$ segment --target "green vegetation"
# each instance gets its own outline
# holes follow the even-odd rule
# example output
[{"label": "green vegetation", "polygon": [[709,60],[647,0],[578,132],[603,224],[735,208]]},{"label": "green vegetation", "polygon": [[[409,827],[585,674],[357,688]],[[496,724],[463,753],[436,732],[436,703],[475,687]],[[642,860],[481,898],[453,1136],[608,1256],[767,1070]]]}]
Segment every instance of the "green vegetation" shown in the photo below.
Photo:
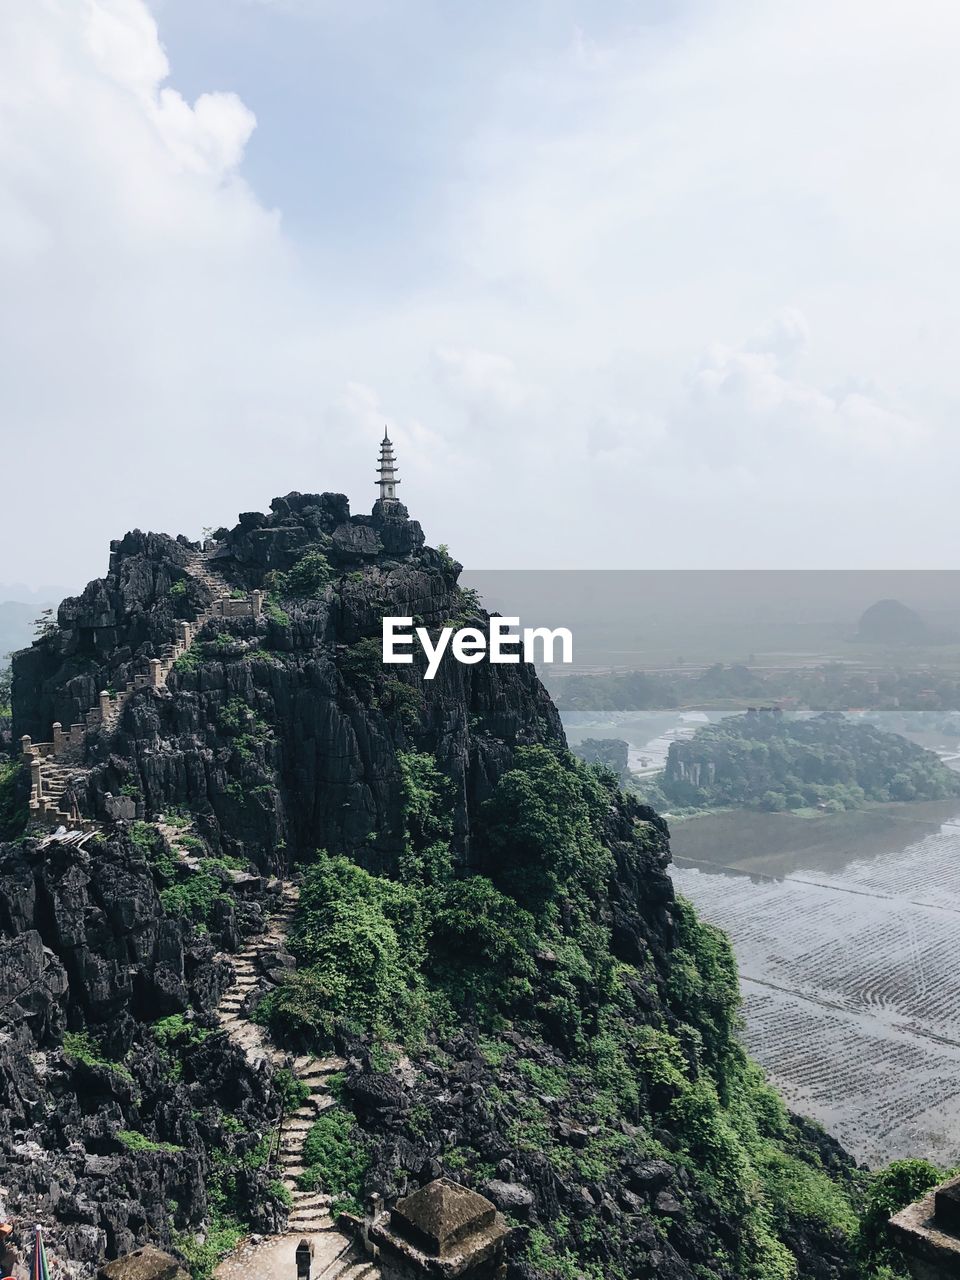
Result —
[{"label": "green vegetation", "polygon": [[202,664],[203,656],[202,646],[195,641],[173,662],[173,670],[178,673],[183,674],[197,671]]},{"label": "green vegetation", "polygon": [[270,594],[263,600],[263,610],[265,615],[269,618],[277,625],[284,628],[288,627],[291,621],[290,616]]},{"label": "green vegetation", "polygon": [[419,724],[424,706],[422,692],[416,685],[408,684],[398,678],[386,678],[380,640],[373,637],[366,637],[358,640],[345,651],[339,662],[341,672],[363,701],[371,707],[380,707],[385,713],[408,729],[414,729]]},{"label": "green vegetation", "polygon": [[10,718],[12,711],[12,669],[9,664],[0,668],[0,719]]},{"label": "green vegetation", "polygon": [[262,717],[240,697],[233,696],[229,699],[226,704],[219,709],[217,716],[217,727],[222,734],[232,740],[232,745],[242,761],[249,762],[253,760],[258,750],[263,748],[271,733],[270,727]]},{"label": "green vegetation", "polygon": [[[483,809],[475,838],[487,875],[458,876],[449,849],[451,826],[449,785],[431,757],[418,752],[399,755],[405,824],[399,881],[373,875],[346,860],[321,854],[307,870],[292,942],[302,968],[260,1007],[279,1029],[325,1042],[338,1021],[416,1049],[429,1026],[444,1031],[474,1020],[486,1033],[481,1052],[501,1073],[509,1061],[524,1085],[500,1097],[511,1118],[504,1134],[517,1151],[541,1154],[560,1174],[597,1181],[635,1157],[665,1157],[685,1167],[697,1190],[743,1224],[735,1273],[748,1280],[792,1280],[797,1263],[778,1233],[790,1222],[803,1221],[857,1246],[856,1178],[826,1171],[813,1144],[802,1140],[781,1102],[740,1046],[737,972],[728,940],[681,901],[676,910],[676,944],[664,966],[626,964],[615,955],[605,913],[613,860],[603,838],[615,787],[608,773],[542,746],[522,748]],[[308,1183],[356,1200],[366,1158],[359,1133],[346,1112],[328,1112],[310,1136]],[[531,1233],[527,1254],[550,1277],[614,1275],[582,1253],[561,1220]],[[578,1149],[559,1141],[541,1097],[563,1098],[590,1136]],[[511,1026],[564,1056],[548,1067],[501,1040],[498,1032]],[[631,849],[620,847],[625,866],[658,837],[649,824],[637,821]],[[446,1165],[492,1176],[479,1151],[450,1152]],[[650,1134],[669,1130],[676,1144],[667,1152]],[[625,1116],[643,1122],[633,1137],[620,1128]],[[428,1122],[410,1114],[410,1128]]]},{"label": "green vegetation", "polygon": [[168,593],[169,597],[175,601],[179,601],[185,599],[188,594],[188,584],[186,579],[179,579],[172,584]]},{"label": "green vegetation", "polygon": [[273,1084],[274,1089],[280,1098],[282,1114],[286,1116],[294,1112],[308,1100],[311,1095],[311,1091],[309,1085],[295,1076],[288,1068],[282,1067],[275,1072]]},{"label": "green vegetation", "polygon": [[825,713],[810,719],[789,720],[776,710],[761,709],[699,728],[690,741],[672,743],[660,786],[668,804],[691,808],[745,806],[773,810],[816,808],[832,812],[859,808],[870,802],[941,799],[960,794],[960,776],[942,764],[936,755],[895,734],[888,733],[869,723],[851,722],[836,713]]},{"label": "green vegetation", "polygon": [[27,805],[27,791],[23,786],[23,766],[17,762],[0,761],[0,840],[12,841],[22,835],[26,829],[29,813]]},{"label": "green vegetation", "polygon": [[436,551],[440,561],[441,567],[444,571],[450,572],[454,570],[457,562],[451,554],[448,545],[444,543],[441,543],[437,546]]},{"label": "green vegetation", "polygon": [[132,1074],[126,1066],[121,1063],[106,1058],[99,1044],[88,1031],[66,1032],[63,1039],[63,1052],[76,1061],[93,1068],[105,1068],[116,1073],[129,1081],[133,1080]]},{"label": "green vegetation", "polygon": [[321,854],[304,876],[296,924],[289,943],[300,965],[288,981],[265,998],[260,1007],[263,1015],[284,1031],[331,1035],[337,1018],[359,1027],[390,1028],[423,1020],[418,1008],[422,987],[423,919],[414,890],[385,878],[373,876],[345,858]]},{"label": "green vegetation", "polygon": [[212,1033],[207,1029],[186,1018],[183,1014],[177,1013],[158,1020],[152,1024],[152,1031],[155,1040],[160,1047],[167,1050],[179,1049],[200,1044]]},{"label": "green vegetation", "polygon": [[194,1280],[209,1280],[218,1262],[237,1247],[247,1231],[236,1218],[215,1211],[201,1241],[191,1233],[179,1233],[174,1236],[175,1247],[185,1260]]},{"label": "green vegetation", "polygon": [[960,675],[950,669],[936,670],[924,663],[910,670],[898,665],[878,670],[874,661],[864,670],[839,662],[785,670],[766,670],[718,663],[705,669],[668,673],[642,671],[571,675],[555,682],[555,701],[560,710],[619,711],[671,708],[726,699],[758,705],[788,698],[817,711],[846,711],[854,709],[933,711],[960,711]]},{"label": "green vegetation", "polygon": [[182,835],[177,837],[178,844],[200,855],[200,865],[196,869],[186,866],[178,859],[176,850],[168,847],[159,831],[149,823],[138,821],[131,825],[131,842],[135,850],[150,863],[158,887],[161,904],[166,914],[187,919],[202,927],[208,925],[218,901],[229,900],[227,873],[234,868],[231,860],[204,855],[206,847],[196,836]]},{"label": "green vegetation", "polygon": [[34,635],[36,640],[44,639],[56,633],[58,626],[56,614],[53,608],[48,607],[43,610],[34,622]]},{"label": "green vegetation", "polygon": [[921,1197],[950,1175],[922,1158],[894,1161],[886,1168],[873,1176],[868,1187],[858,1242],[859,1253],[870,1276],[880,1280],[909,1280],[902,1258],[888,1238],[886,1224],[889,1217]]},{"label": "green vegetation", "polygon": [[364,1137],[348,1112],[336,1107],[320,1115],[311,1128],[304,1143],[303,1152],[305,1171],[298,1180],[304,1190],[319,1190],[335,1195],[330,1211],[333,1216],[344,1211],[361,1213],[363,1182],[369,1161]]},{"label": "green vegetation", "polygon": [[136,1153],[146,1152],[165,1153],[177,1153],[183,1149],[174,1144],[152,1140],[139,1131],[129,1130],[122,1130],[117,1133],[116,1137],[127,1150]]},{"label": "green vegetation", "polygon": [[305,552],[288,571],[273,570],[265,577],[265,585],[269,591],[283,597],[308,599],[321,597],[333,574],[332,566],[323,551],[314,549]]},{"label": "green vegetation", "polygon": [[[231,1150],[215,1146],[208,1152],[212,1168],[206,1181],[207,1209],[207,1226],[201,1241],[191,1231],[174,1234],[174,1245],[186,1261],[194,1280],[209,1280],[217,1263],[235,1248],[249,1231],[249,1226],[244,1225],[241,1208],[245,1201],[245,1194],[240,1188],[248,1186],[251,1172],[263,1169],[268,1161],[271,1143],[270,1136],[258,1139],[256,1135],[237,1131],[235,1124],[228,1123],[232,1117],[223,1117],[223,1130],[234,1133],[238,1140]],[[272,1179],[266,1185],[266,1191],[278,1201],[287,1202]]]}]

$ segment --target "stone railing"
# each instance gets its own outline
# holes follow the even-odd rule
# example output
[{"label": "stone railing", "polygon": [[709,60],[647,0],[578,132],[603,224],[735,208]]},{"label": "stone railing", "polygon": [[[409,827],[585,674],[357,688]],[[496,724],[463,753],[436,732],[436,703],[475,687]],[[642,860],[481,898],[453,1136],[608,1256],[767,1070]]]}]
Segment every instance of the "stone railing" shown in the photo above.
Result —
[{"label": "stone railing", "polygon": [[[83,720],[65,730],[60,722],[53,723],[51,742],[33,742],[29,734],[21,737],[21,757],[31,767],[31,792],[29,805],[32,818],[53,826],[69,822],[83,830],[92,829],[97,825],[86,819],[76,819],[60,806],[60,800],[67,787],[69,766],[83,760],[89,732],[93,730],[112,732],[129,697],[140,689],[163,687],[177,660],[189,649],[200,630],[210,621],[217,618],[260,617],[263,611],[263,593],[256,589],[243,598],[234,598],[224,582],[221,593],[193,622],[179,621],[175,644],[165,646],[160,657],[146,660],[146,670],[138,673],[118,692],[100,691],[97,703],[86,712]],[[213,584],[209,575],[205,575],[206,584],[214,589],[222,584]],[[80,773],[83,769],[74,768],[73,772]]]}]

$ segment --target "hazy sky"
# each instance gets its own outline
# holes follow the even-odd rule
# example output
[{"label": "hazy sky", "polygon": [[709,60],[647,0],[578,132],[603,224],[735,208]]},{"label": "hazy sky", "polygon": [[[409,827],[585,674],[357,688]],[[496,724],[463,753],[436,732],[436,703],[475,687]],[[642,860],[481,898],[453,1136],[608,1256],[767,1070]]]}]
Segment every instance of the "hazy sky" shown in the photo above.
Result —
[{"label": "hazy sky", "polygon": [[0,403],[5,481],[0,509],[0,581],[81,583],[105,570],[108,540],[135,525],[194,535],[291,489],[346,491],[356,511],[373,502],[376,449],[386,421],[398,447],[403,497],[428,534],[472,567],[954,567],[960,254],[960,7],[945,0],[663,0],[486,0],[11,0],[0,8]]}]

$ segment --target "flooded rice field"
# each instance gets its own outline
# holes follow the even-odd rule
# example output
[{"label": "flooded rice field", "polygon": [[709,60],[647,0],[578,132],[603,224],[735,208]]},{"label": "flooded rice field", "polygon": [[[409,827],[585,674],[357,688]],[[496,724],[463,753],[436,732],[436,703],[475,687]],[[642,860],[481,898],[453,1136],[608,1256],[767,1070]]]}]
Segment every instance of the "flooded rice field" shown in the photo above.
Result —
[{"label": "flooded rice field", "polygon": [[731,936],[740,969],[747,1045],[793,1108],[818,1120],[859,1159],[872,1165],[915,1154],[952,1166],[960,1156],[960,804],[952,803],[893,805],[861,812],[803,819],[792,815],[737,812],[704,816],[672,826],[676,888],[694,902],[703,917],[723,928]]}]

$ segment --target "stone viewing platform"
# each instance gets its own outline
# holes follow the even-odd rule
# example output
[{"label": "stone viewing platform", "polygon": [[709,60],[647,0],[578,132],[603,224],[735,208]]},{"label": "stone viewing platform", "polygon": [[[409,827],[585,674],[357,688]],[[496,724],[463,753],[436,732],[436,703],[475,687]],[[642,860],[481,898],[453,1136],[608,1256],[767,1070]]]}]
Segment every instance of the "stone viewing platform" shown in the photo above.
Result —
[{"label": "stone viewing platform", "polygon": [[442,1280],[503,1280],[506,1274],[505,1250],[511,1231],[506,1221],[489,1200],[466,1187],[445,1178],[439,1178],[396,1202],[392,1210],[386,1211],[378,1197],[373,1197],[362,1227],[362,1238],[367,1249],[379,1263],[382,1280],[421,1280],[424,1276]]},{"label": "stone viewing platform", "polygon": [[960,1276],[960,1177],[955,1177],[932,1191],[891,1218],[888,1229],[892,1238],[905,1255],[912,1276],[917,1280],[958,1280]]}]

